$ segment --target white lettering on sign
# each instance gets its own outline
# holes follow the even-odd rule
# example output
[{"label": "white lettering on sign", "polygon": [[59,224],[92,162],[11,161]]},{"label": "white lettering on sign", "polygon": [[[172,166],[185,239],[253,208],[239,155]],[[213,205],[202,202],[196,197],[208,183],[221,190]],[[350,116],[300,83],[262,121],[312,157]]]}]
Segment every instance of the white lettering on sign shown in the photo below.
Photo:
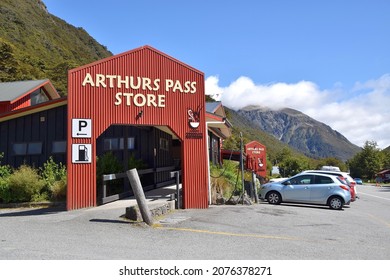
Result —
[{"label": "white lettering on sign", "polygon": [[180,81],[178,80],[175,81],[167,79],[165,85],[165,90],[168,91],[172,90],[174,92],[178,91],[182,93],[195,93],[196,91],[196,82],[186,81],[184,84],[184,88],[182,85]]},{"label": "white lettering on sign", "polygon": [[[156,91],[160,90],[160,79],[153,79],[146,77],[123,76],[119,75],[112,75],[96,74],[93,76],[89,73],[87,73],[84,78],[82,84],[84,87],[88,85],[92,87],[115,88],[121,88],[137,90],[139,89],[152,91]],[[165,91],[169,91],[185,93],[196,93],[196,82],[192,81],[185,81],[183,84],[178,80],[165,79]]]},{"label": "white lettering on sign", "polygon": [[[131,76],[111,75],[98,74],[92,75],[88,72],[84,78],[82,84],[83,88],[87,86],[100,88],[114,88],[121,89],[140,90],[154,92],[159,91],[162,84],[165,88],[165,92],[192,94],[196,93],[197,89],[197,83],[194,81],[186,81],[182,82],[178,80],[166,79],[161,84],[161,79],[152,79],[148,77]],[[116,92],[115,97],[114,104],[118,106],[120,105],[141,107],[145,106],[152,107],[165,107],[165,94],[148,93]]]},{"label": "white lettering on sign", "polygon": [[165,95],[144,94],[140,93],[134,95],[133,93],[124,93],[118,92],[115,96],[115,100],[114,104],[118,106],[123,104],[127,106],[134,106],[141,107],[145,106],[150,107],[165,107]]}]

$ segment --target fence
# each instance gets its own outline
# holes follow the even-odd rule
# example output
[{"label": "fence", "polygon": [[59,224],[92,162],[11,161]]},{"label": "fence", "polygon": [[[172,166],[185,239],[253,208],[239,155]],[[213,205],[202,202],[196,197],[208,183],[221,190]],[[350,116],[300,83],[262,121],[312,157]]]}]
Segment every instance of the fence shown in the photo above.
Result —
[{"label": "fence", "polygon": [[[133,195],[128,181],[126,172],[123,173],[107,174],[102,176],[102,184],[98,201],[100,205],[101,204],[105,204],[111,202]],[[141,178],[152,174],[152,180],[151,180],[143,182],[143,190],[146,191],[158,188],[176,183],[175,178],[171,178],[170,172],[175,170],[175,166],[167,166],[169,167],[152,168],[140,170],[137,170],[138,174]],[[107,182],[112,181],[119,179],[125,179],[126,181],[123,185],[123,191],[119,193],[111,195],[107,195],[108,187]],[[168,179],[161,181],[158,179],[159,173],[163,173],[167,173],[167,177]]]}]

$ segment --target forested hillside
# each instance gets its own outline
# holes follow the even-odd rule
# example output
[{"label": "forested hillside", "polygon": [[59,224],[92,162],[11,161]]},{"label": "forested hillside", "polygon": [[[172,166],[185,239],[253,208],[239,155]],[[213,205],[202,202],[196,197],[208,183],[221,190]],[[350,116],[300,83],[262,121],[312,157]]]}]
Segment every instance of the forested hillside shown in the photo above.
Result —
[{"label": "forested hillside", "polygon": [[44,3],[40,0],[0,0],[0,82],[49,78],[59,92],[64,96],[67,92],[67,71],[78,66],[86,64],[112,55],[112,53],[94,39],[81,27],[77,28],[48,12]]}]

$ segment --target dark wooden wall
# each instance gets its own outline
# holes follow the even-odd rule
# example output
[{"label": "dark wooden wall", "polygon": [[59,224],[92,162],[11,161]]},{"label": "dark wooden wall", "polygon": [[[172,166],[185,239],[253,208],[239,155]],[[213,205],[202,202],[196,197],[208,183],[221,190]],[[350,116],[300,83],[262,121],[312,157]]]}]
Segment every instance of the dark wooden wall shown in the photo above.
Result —
[{"label": "dark wooden wall", "polygon": [[[61,162],[66,164],[66,152],[57,153],[53,153],[53,142],[58,141],[66,141],[67,127],[67,107],[64,105],[55,108],[5,121],[0,123],[0,153],[3,153],[2,164],[8,164],[16,168],[23,164],[27,164],[33,166],[40,167],[51,155],[56,162]],[[14,144],[22,144],[25,143],[42,143],[41,154],[32,154],[16,155],[14,149]]]}]

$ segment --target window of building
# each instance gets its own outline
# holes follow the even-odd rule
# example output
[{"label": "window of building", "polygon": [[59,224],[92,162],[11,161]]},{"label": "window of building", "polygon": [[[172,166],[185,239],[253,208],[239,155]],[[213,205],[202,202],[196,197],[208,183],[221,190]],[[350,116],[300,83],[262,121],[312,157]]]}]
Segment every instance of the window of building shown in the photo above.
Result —
[{"label": "window of building", "polygon": [[14,144],[13,145],[13,151],[15,155],[26,155],[27,153],[27,143],[16,143]]},{"label": "window of building", "polygon": [[119,150],[120,143],[119,138],[106,138],[108,139],[104,139],[104,150]]},{"label": "window of building", "polygon": [[39,89],[31,93],[31,105],[35,105],[41,103],[42,103],[49,100],[49,99],[42,89]]},{"label": "window of building", "polygon": [[14,155],[37,155],[42,153],[42,142],[32,142],[28,143],[14,143],[13,145],[13,149]]},{"label": "window of building", "polygon": [[38,142],[34,143],[28,143],[27,148],[27,154],[30,155],[37,155],[42,153],[42,142]]},{"label": "window of building", "polygon": [[135,149],[135,139],[134,137],[131,137],[127,138],[127,148],[128,150],[132,150]]},{"label": "window of building", "polygon": [[52,153],[65,153],[66,151],[66,141],[54,141],[52,144]]},{"label": "window of building", "polygon": [[[125,144],[125,138],[107,138],[105,139],[104,140],[104,150],[109,150],[107,151],[114,150],[124,150]],[[127,149],[130,150],[134,149],[135,147],[135,139],[134,137],[131,137],[127,138]]]},{"label": "window of building", "polygon": [[160,149],[162,150],[169,151],[169,143],[168,139],[162,138],[161,137],[159,141],[160,145]]}]

